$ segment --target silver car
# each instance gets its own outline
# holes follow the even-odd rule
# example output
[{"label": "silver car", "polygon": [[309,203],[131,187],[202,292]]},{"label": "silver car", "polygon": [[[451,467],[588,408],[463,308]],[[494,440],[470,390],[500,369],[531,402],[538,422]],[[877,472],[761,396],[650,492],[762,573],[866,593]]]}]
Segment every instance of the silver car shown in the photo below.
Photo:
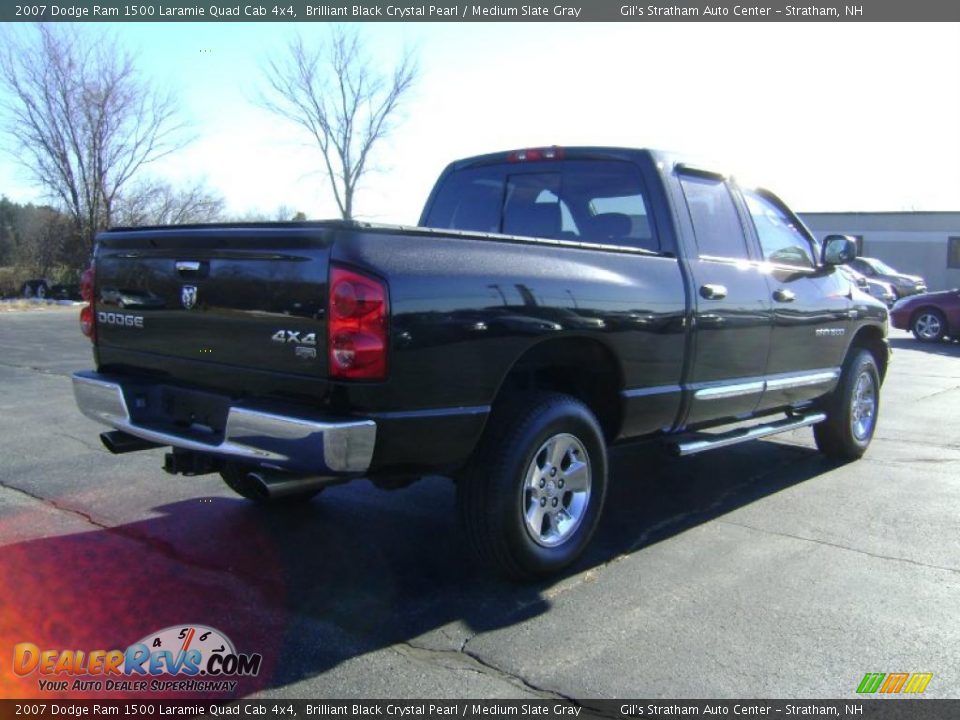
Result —
[{"label": "silver car", "polygon": [[884,303],[889,308],[897,301],[897,295],[895,290],[891,283],[866,277],[848,265],[842,265],[837,268],[857,287],[868,294]]}]

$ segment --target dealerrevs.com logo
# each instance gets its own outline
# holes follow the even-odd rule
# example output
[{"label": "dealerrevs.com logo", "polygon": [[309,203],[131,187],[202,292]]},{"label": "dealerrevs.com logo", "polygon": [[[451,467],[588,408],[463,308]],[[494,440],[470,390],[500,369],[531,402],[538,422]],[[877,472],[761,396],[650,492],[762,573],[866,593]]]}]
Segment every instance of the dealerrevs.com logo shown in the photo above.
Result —
[{"label": "dealerrevs.com logo", "polygon": [[231,640],[224,634],[209,626],[193,624],[169,627],[147,636],[123,650],[103,650],[43,649],[30,642],[19,643],[14,647],[13,669],[16,676],[25,677],[34,673],[39,674],[38,686],[41,691],[58,692],[70,691],[91,692],[111,691],[128,692],[232,692],[238,683],[230,678],[257,676],[263,659],[260,653],[246,654],[237,652]]}]

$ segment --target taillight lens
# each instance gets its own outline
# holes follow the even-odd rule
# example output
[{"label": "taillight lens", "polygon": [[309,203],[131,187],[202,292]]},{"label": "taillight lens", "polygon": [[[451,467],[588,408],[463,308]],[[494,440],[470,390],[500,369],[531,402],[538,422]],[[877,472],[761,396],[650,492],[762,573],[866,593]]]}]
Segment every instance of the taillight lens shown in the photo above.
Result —
[{"label": "taillight lens", "polygon": [[95,300],[95,272],[93,264],[82,273],[80,290],[82,300],[88,303],[80,310],[80,324],[82,333],[93,341],[96,339],[96,330],[94,300]]},{"label": "taillight lens", "polygon": [[378,279],[336,266],[331,266],[329,292],[328,337],[329,372],[331,377],[346,379],[385,380],[387,369],[387,342],[389,307],[386,285]]},{"label": "taillight lens", "polygon": [[80,324],[82,333],[93,341],[96,335],[95,314],[93,307],[90,305],[85,305],[80,312]]}]

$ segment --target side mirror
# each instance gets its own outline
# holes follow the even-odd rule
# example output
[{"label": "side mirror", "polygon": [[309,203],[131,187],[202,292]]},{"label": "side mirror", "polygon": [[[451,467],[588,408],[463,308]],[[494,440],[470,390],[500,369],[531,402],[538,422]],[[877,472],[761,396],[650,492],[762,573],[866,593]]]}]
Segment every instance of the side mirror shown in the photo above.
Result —
[{"label": "side mirror", "polygon": [[822,254],[822,260],[824,265],[831,266],[846,264],[853,260],[857,257],[857,249],[855,240],[849,236],[841,235],[829,235],[824,240]]}]

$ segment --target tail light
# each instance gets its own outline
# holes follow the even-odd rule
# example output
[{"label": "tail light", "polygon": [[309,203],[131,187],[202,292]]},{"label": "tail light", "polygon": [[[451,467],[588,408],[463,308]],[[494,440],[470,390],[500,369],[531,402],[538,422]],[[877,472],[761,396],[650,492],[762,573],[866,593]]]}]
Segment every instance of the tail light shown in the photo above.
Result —
[{"label": "tail light", "polygon": [[385,380],[387,368],[387,341],[389,306],[386,285],[378,279],[336,266],[331,266],[329,290],[328,337],[329,369],[331,377],[346,379]]},{"label": "tail light", "polygon": [[92,341],[96,341],[96,330],[94,300],[95,300],[95,271],[94,266],[92,263],[82,274],[80,288],[81,296],[82,300],[88,304],[83,307],[80,312],[80,325],[82,333]]}]

